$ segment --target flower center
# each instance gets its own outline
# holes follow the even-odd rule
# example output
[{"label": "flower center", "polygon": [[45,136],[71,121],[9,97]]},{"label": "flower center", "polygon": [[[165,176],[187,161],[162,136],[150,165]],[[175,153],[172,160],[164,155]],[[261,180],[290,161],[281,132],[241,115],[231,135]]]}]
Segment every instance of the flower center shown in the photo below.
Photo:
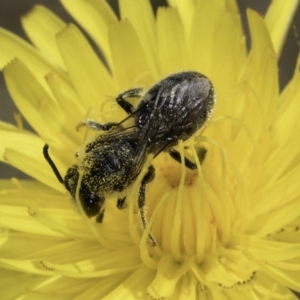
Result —
[{"label": "flower center", "polygon": [[[159,174],[164,178],[171,188],[176,189],[179,187],[180,182],[182,174],[182,166],[177,162],[167,155],[164,155],[162,158],[160,163],[156,170]],[[198,174],[197,170],[192,170],[187,168],[184,180],[184,186],[192,186]]]},{"label": "flower center", "polygon": [[203,214],[206,209],[201,195],[203,187],[200,182],[200,174],[197,169],[192,170],[171,158],[166,152],[157,157],[153,162],[156,172],[155,178],[147,187],[147,218],[150,219],[156,209],[152,231],[152,232],[160,247],[167,252],[176,252],[178,260],[183,255],[193,255],[197,253],[197,244],[204,228],[200,229],[199,224],[203,224],[204,221],[210,224],[214,222],[210,211],[204,218]]},{"label": "flower center", "polygon": [[[239,218],[236,214],[237,207],[229,205],[231,197],[227,193],[225,184],[229,178],[235,178],[226,159],[226,168],[222,167],[222,161],[216,163],[210,156],[206,157],[199,170],[191,170],[173,159],[165,152],[158,157],[153,162],[156,172],[155,179],[147,185],[147,220],[153,219],[151,233],[157,241],[158,247],[148,251],[159,261],[157,279],[161,280],[167,276],[174,276],[163,274],[170,269],[170,261],[178,277],[174,281],[181,280],[187,273],[201,281],[204,285],[211,284],[216,285],[220,288],[228,289],[251,281],[255,277],[256,266],[241,250],[230,245],[232,229]],[[165,260],[169,263],[164,266]]]}]

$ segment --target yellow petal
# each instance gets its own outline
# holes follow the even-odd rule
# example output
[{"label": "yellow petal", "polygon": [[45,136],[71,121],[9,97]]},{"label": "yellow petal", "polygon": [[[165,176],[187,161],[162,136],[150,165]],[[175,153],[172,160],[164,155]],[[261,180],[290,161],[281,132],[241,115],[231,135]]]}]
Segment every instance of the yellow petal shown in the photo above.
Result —
[{"label": "yellow petal", "polygon": [[65,27],[65,23],[49,10],[41,5],[35,5],[33,9],[21,19],[23,28],[33,44],[41,51],[43,56],[47,59],[50,60],[59,67],[65,69],[65,68],[56,44],[55,35],[59,32]]},{"label": "yellow petal", "polygon": [[[93,282],[90,287],[86,288],[83,292],[77,295],[73,300],[79,300],[92,299],[90,300],[104,299],[104,297],[112,291],[119,286],[122,286],[122,283],[128,278],[129,274],[127,272],[123,272],[125,273],[116,274],[102,278],[92,279],[90,280]],[[84,281],[88,280],[89,279],[85,279]],[[107,298],[110,299],[115,299],[113,298]],[[101,286],[101,289],[98,287]]]},{"label": "yellow petal", "polygon": [[[300,205],[296,199],[291,203],[277,209],[272,210],[272,212],[256,216],[255,220],[247,231],[250,234],[254,234],[260,236],[265,236],[271,233],[278,231],[286,226],[294,220],[298,215],[296,211],[300,209]],[[267,218],[269,221],[267,224],[264,220]]]},{"label": "yellow petal", "polygon": [[291,289],[296,291],[300,291],[300,284],[299,280],[300,272],[298,271],[292,271],[282,270],[278,268],[265,264],[262,269],[271,277],[276,281],[285,286]]},{"label": "yellow petal", "polygon": [[[40,276],[45,279],[43,282],[27,290],[26,294],[22,296],[21,300],[40,300],[38,299],[49,300],[53,299],[62,300],[72,300],[77,299],[78,295],[84,294],[86,291],[96,284],[94,283],[101,284],[100,279],[90,279],[83,280],[74,278],[70,278],[56,275],[52,276],[51,270],[48,270],[48,276]],[[86,298],[89,299],[95,299],[93,298]]]},{"label": "yellow petal", "polygon": [[292,21],[297,8],[299,4],[299,0],[288,0],[290,1],[273,0],[270,5],[268,9],[267,13],[265,17],[265,21],[270,33],[274,48],[278,58],[279,58],[281,53],[284,42]]},{"label": "yellow petal", "polygon": [[[278,183],[282,182],[287,175],[290,179],[295,178],[296,172],[298,176],[300,171],[296,168],[299,161],[299,156],[300,142],[297,136],[294,135],[290,137],[289,141],[288,141],[283,149],[280,149],[279,145],[277,150],[269,156],[269,162],[273,165],[278,167],[274,170],[269,169],[264,171],[263,178],[268,178],[272,182],[276,180],[278,181]],[[289,189],[287,189],[285,193],[285,197],[289,196],[291,192],[295,190],[292,180],[289,185]]]},{"label": "yellow petal", "polygon": [[258,272],[255,277],[255,284],[252,289],[254,297],[257,297],[255,298],[250,297],[253,299],[287,299],[296,300],[298,299],[293,292],[284,285],[283,285],[276,280],[273,275],[269,276],[264,272]]},{"label": "yellow petal", "polygon": [[[0,157],[1,161],[5,162],[13,166],[17,167],[25,173],[34,178],[60,191],[65,191],[61,184],[59,184],[43,156],[42,151],[44,143],[40,138],[32,134],[26,134],[19,132],[1,131],[1,136]],[[61,167],[61,163],[58,163],[59,167]]]},{"label": "yellow petal", "polygon": [[288,260],[298,258],[300,249],[300,244],[295,244],[285,243],[264,239],[266,238],[258,238],[254,236],[243,235],[232,240],[234,243],[243,245],[243,244],[247,245],[247,251],[258,261],[272,261],[272,262]]},{"label": "yellow petal", "polygon": [[[261,214],[268,213],[272,211],[276,210],[282,207],[293,205],[298,205],[296,199],[299,199],[300,192],[297,185],[296,180],[300,176],[300,172],[299,168],[295,167],[295,168],[283,176],[284,175],[279,174],[277,179],[269,181],[271,182],[266,182],[266,188],[259,189],[261,190],[256,192],[254,198],[257,198],[257,201],[252,201],[252,212],[254,216]],[[286,190],[283,198],[279,197],[282,187],[287,187],[285,186],[290,186]],[[268,171],[263,177],[269,178],[273,173]],[[276,161],[273,165],[277,166]]]},{"label": "yellow petal", "polygon": [[[13,208],[9,205],[4,205],[0,204],[1,212],[1,219],[0,224],[5,228],[22,232],[29,232],[35,234],[40,234],[45,235],[49,237],[54,236],[62,236],[61,234],[49,229],[47,226],[44,226],[38,222],[33,218],[30,217],[31,212],[28,207],[18,207],[14,206]],[[4,196],[2,194],[0,197]]]},{"label": "yellow petal", "polygon": [[[69,138],[66,132],[64,137],[63,126],[65,117],[63,111],[61,111],[53,97],[48,93],[34,76],[20,60],[16,59],[4,68],[4,76],[7,87],[17,106],[21,112],[30,123],[31,125],[41,136],[50,141],[55,141],[59,144],[63,144],[68,147],[72,148],[74,145],[73,141]],[[47,126],[44,125],[46,121]]]},{"label": "yellow petal", "polygon": [[298,259],[296,258],[297,259],[293,259],[286,261],[272,262],[268,262],[269,265],[277,267],[281,269],[292,271],[300,271],[300,265]]},{"label": "yellow petal", "polygon": [[274,241],[276,241],[288,243],[295,243],[299,244],[300,242],[300,233],[298,225],[299,224],[299,220],[298,220],[296,225],[294,226],[293,227],[291,223],[290,226],[285,227],[284,229],[272,235],[271,236]]},{"label": "yellow petal", "polygon": [[170,297],[174,292],[177,283],[181,277],[186,273],[189,268],[188,261],[182,262],[177,262],[173,256],[174,255],[166,255],[160,259],[156,277],[151,284],[147,290],[147,291],[151,298],[157,299],[161,297],[166,298]]},{"label": "yellow petal", "polygon": [[9,62],[16,57],[23,61],[28,67],[30,67],[33,73],[41,85],[42,85],[47,91],[48,87],[44,80],[44,76],[49,73],[54,73],[61,77],[62,80],[69,82],[68,78],[64,72],[44,59],[43,57],[34,47],[17,36],[2,28],[0,28],[0,39],[1,43],[0,62],[0,67],[1,69]]},{"label": "yellow petal", "polygon": [[115,92],[113,83],[108,71],[96,55],[86,39],[76,26],[71,24],[66,27],[62,32],[57,35],[57,40],[58,46],[69,74],[76,89],[80,97],[82,103],[86,109],[90,108],[94,108],[98,109],[105,98],[108,95]]},{"label": "yellow petal", "polygon": [[278,107],[279,99],[278,72],[277,61],[270,36],[262,18],[257,12],[248,9],[247,13],[251,37],[251,51],[249,55],[248,63],[245,72],[241,78],[242,82],[246,82],[253,90],[259,102],[260,102],[267,117],[273,117],[275,109]]},{"label": "yellow petal", "polygon": [[123,0],[119,2],[120,12],[122,19],[129,19],[138,37],[141,46],[145,54],[147,62],[152,74],[157,78],[159,68],[157,58],[157,41],[155,31],[155,23],[154,14],[149,0],[140,1],[130,0]]},{"label": "yellow petal", "polygon": [[277,134],[277,143],[281,142],[284,145],[286,145],[299,129],[299,105],[297,100],[300,96],[300,68],[299,70],[300,56],[298,59],[298,64],[295,69],[294,75],[292,79],[281,94],[280,101],[281,106],[276,117],[274,121],[273,127]]},{"label": "yellow petal", "polygon": [[15,271],[1,268],[0,273],[1,282],[0,280],[1,297],[4,299],[20,299],[19,297],[23,296],[27,292],[28,292],[41,283],[48,280],[48,276],[40,276],[32,274],[20,272]]},{"label": "yellow petal", "polygon": [[177,0],[170,0],[168,1],[170,5],[177,8],[181,18],[182,24],[183,22],[184,32],[186,37],[189,38],[190,33],[191,29],[192,22],[194,14],[195,4],[193,0],[187,0],[183,1]]},{"label": "yellow petal", "polygon": [[150,69],[144,52],[134,28],[127,19],[111,25],[109,32],[109,38],[113,61],[113,72],[117,81],[117,85],[119,90],[131,88],[137,82],[140,77],[143,83],[148,85],[154,82],[152,75],[149,71]]},{"label": "yellow petal", "polygon": [[48,74],[45,79],[50,87],[51,91],[56,99],[61,110],[65,115],[64,129],[63,129],[74,142],[79,145],[82,143],[82,137],[76,129],[77,124],[82,121],[84,116],[86,116],[86,110],[77,93],[74,88],[62,80],[54,74]]},{"label": "yellow petal", "polygon": [[[80,268],[85,274],[86,278],[90,277],[89,273],[96,273],[100,276],[109,276],[110,274],[121,273],[127,270],[135,269],[140,263],[136,252],[132,246],[127,248],[116,250],[100,247],[96,241],[84,239],[71,240],[68,238],[44,236],[33,234],[21,234],[12,232],[4,234],[0,240],[1,248],[1,257],[7,260],[26,260],[34,262],[42,260],[47,267],[54,270],[59,274],[62,269],[65,274],[69,270],[71,277],[73,267],[70,266],[76,264],[78,269],[72,276],[83,277],[77,274]],[[102,260],[97,259],[100,256]]]},{"label": "yellow petal", "polygon": [[[246,56],[244,38],[241,28],[241,23],[239,13],[236,7],[233,5],[227,7],[225,1],[214,1],[205,0],[201,1],[197,1],[188,46],[188,55],[189,60],[188,65],[190,69],[195,69],[209,77],[214,84],[219,99],[226,99],[241,72]],[[216,105],[222,105],[222,101],[220,104]]]},{"label": "yellow petal", "polygon": [[172,73],[177,72],[183,69],[186,69],[187,64],[186,49],[186,39],[180,17],[176,8],[168,8],[160,7],[157,12],[157,30],[159,62],[160,66],[161,73],[165,76]]},{"label": "yellow petal", "polygon": [[1,213],[0,223],[3,227],[17,231],[43,235],[48,236],[72,236],[82,238],[90,238],[90,233],[80,217],[73,208],[71,199],[64,195],[59,193],[36,182],[30,181],[15,182],[14,184],[9,181],[2,182],[0,197]]},{"label": "yellow petal", "polygon": [[87,1],[81,0],[62,0],[60,1],[74,18],[80,23],[82,27],[86,29],[103,53],[104,57],[110,67],[112,62],[111,59],[111,54],[109,46],[108,33],[108,29],[109,25],[117,20],[117,19],[113,11],[109,5],[106,0],[91,0]]},{"label": "yellow petal", "polygon": [[44,267],[40,262],[33,262],[26,260],[20,260],[8,259],[0,258],[0,267],[7,268],[13,270],[15,270],[33,274],[45,275],[49,275],[49,270]]},{"label": "yellow petal", "polygon": [[[89,251],[88,243],[86,246],[86,256],[80,258],[84,252],[83,250],[79,251],[65,248],[63,242],[59,246],[64,250],[69,251],[69,259],[66,252],[62,257],[58,251],[51,254],[55,256],[55,259],[51,258],[43,260],[43,263],[57,274],[79,278],[86,278],[110,276],[110,275],[124,272],[133,271],[141,265],[136,247],[134,252],[134,247],[124,248],[113,251],[107,248],[103,249],[99,248],[99,243],[94,243],[94,251]],[[99,260],[99,256],[103,258]]]},{"label": "yellow petal", "polygon": [[[17,132],[20,131],[20,127],[17,127],[11,124],[1,121],[0,122],[0,130],[11,131]],[[23,129],[22,127],[21,129]]]},{"label": "yellow petal", "polygon": [[142,299],[146,297],[145,292],[148,284],[153,278],[155,272],[146,268],[142,267],[133,272],[121,283],[111,292],[105,297],[102,298],[102,300],[118,299],[131,300],[133,299],[133,294],[136,299]]}]

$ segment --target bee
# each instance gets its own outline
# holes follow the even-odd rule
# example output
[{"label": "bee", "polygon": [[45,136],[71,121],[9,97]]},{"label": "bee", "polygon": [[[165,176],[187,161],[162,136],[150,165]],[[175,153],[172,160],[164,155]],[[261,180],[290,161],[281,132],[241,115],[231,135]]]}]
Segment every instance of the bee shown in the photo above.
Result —
[{"label": "bee", "polygon": [[[89,218],[96,216],[96,222],[102,222],[105,208],[105,197],[111,194],[117,193],[121,193],[132,184],[141,171],[146,159],[146,153],[140,157],[141,161],[136,162],[137,144],[137,140],[129,138],[113,138],[109,135],[102,134],[91,143],[86,144],[84,156],[80,162],[71,166],[63,179],[56,166],[52,160],[48,152],[49,148],[48,144],[45,144],[43,150],[44,157],[51,167],[56,176],[69,192],[75,201],[77,190],[82,209]],[[150,166],[147,173],[142,180],[139,195],[139,199],[138,203],[140,203],[140,199],[144,199],[145,187],[147,183],[153,180],[154,176],[154,167]],[[125,197],[120,197],[117,202],[117,207],[122,210],[125,206]],[[142,222],[146,228],[146,220],[142,211],[141,216]],[[151,234],[149,237],[153,245],[157,244]]]},{"label": "bee", "polygon": [[[86,145],[83,157],[75,164],[68,169],[64,179],[63,179],[51,158],[48,152],[49,147],[46,143],[43,149],[44,156],[54,172],[59,181],[63,184],[75,200],[77,187],[78,187],[79,199],[84,212],[89,217],[97,216],[97,222],[102,222],[104,212],[105,196],[115,193],[120,193],[128,187],[140,173],[146,159],[146,155],[141,156],[141,161],[134,163],[137,151],[137,140],[124,137],[113,138],[109,135],[102,134],[94,140]],[[124,207],[125,198],[119,198],[117,206],[120,209]],[[78,186],[80,174],[82,174],[79,188]]]},{"label": "bee", "polygon": [[[215,94],[213,85],[207,77],[197,72],[188,71],[170,75],[153,86],[143,96],[143,88],[138,88],[130,89],[118,95],[116,101],[129,116],[121,121],[117,126],[123,126],[123,131],[112,132],[114,137],[124,135],[137,137],[137,146],[138,152],[136,158],[137,162],[139,159],[139,155],[143,155],[145,151],[156,156],[163,151],[167,151],[172,158],[181,163],[180,153],[172,147],[177,145],[179,140],[185,141],[195,133],[207,120],[212,110],[215,100]],[[103,125],[91,120],[80,122],[80,126],[86,126],[94,130],[103,130]],[[141,96],[141,100],[136,109],[126,98],[135,98]],[[197,169],[196,164],[185,158],[185,165],[191,169]],[[130,119],[134,119],[134,126],[129,126],[123,125]]]},{"label": "bee", "polygon": [[[212,110],[215,99],[214,87],[208,78],[197,72],[180,72],[169,76],[159,82],[149,89],[145,94],[142,88],[133,88],[118,95],[116,101],[129,116],[119,123],[112,123],[100,124],[92,120],[87,120],[80,123],[77,128],[84,127],[103,132],[93,141],[86,145],[83,159],[69,168],[64,179],[60,175],[48,152],[48,145],[44,145],[44,156],[58,179],[64,185],[71,195],[75,199],[77,188],[80,202],[84,211],[88,217],[96,216],[97,222],[102,222],[104,211],[105,197],[110,194],[123,192],[133,183],[141,171],[149,154],[155,157],[163,151],[167,151],[172,158],[181,163],[180,153],[174,148],[180,139],[185,141],[195,133],[207,120]],[[147,224],[146,218],[144,213],[146,184],[152,181],[155,176],[155,168],[151,165],[142,180],[137,202],[143,227],[145,228]],[[195,163],[184,157],[185,166],[193,170],[197,168]],[[125,206],[126,196],[117,199],[117,207],[121,209]],[[136,108],[126,99],[140,97],[141,99]],[[200,148],[198,152],[200,161],[205,159],[206,149]],[[153,245],[155,245],[154,237],[150,236]],[[83,175],[79,183],[79,174]]]}]

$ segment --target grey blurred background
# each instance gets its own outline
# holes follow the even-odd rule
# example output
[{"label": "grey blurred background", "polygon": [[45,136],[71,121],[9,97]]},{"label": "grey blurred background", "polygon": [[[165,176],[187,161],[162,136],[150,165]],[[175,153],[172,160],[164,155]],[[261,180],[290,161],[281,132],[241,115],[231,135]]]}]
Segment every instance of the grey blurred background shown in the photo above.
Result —
[{"label": "grey blurred background", "polygon": [[[24,1],[16,0],[0,0],[0,27],[3,27],[19,35],[26,39],[25,35],[20,24],[20,16],[27,13],[34,4],[39,3],[49,8],[55,13],[67,22],[75,22],[67,13],[58,0],[28,0]],[[300,10],[299,7],[288,34],[286,43],[279,62],[280,72],[280,85],[282,89],[292,76],[298,54],[300,50]],[[14,113],[18,112],[9,95],[4,84],[2,73],[0,73],[0,119],[7,122],[15,123],[13,116]],[[245,12],[247,7],[252,8],[264,15],[271,0],[237,0],[239,5],[246,33],[248,32],[247,25],[245,18]],[[0,178],[7,178],[15,177],[19,178],[27,178],[26,175],[15,169],[0,162]],[[159,6],[167,6],[166,0],[152,0],[154,10]],[[107,0],[112,6],[118,14],[117,0]]]},{"label": "grey blurred background", "polygon": [[[58,0],[28,0],[24,1],[16,0],[0,0],[0,27],[3,27],[25,38],[25,35],[20,24],[20,16],[27,13],[34,4],[39,3],[49,8],[67,22],[75,22],[67,13]],[[280,82],[281,88],[286,84],[291,77],[293,72],[297,56],[300,50],[300,8],[298,10],[287,38],[287,42],[283,51],[280,61]],[[11,99],[7,91],[3,81],[3,76],[0,72],[0,119],[7,122],[15,123],[13,116],[14,113],[18,112]],[[245,21],[245,11],[247,7],[253,8],[264,15],[271,0],[238,0],[246,32],[247,32],[247,25]],[[0,177],[5,178],[11,178],[12,176],[20,178],[26,178],[26,175],[15,169],[0,162]],[[167,6],[166,0],[152,0],[153,5],[155,10],[159,6]],[[118,14],[117,0],[108,0],[108,1]]]}]

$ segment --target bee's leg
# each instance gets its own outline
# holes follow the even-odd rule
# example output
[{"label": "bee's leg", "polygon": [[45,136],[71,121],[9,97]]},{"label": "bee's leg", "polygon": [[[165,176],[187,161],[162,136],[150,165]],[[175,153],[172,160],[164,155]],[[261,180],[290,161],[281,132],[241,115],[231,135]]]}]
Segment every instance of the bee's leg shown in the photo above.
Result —
[{"label": "bee's leg", "polygon": [[[81,206],[86,215],[90,218],[96,216],[96,221],[97,223],[101,223],[103,221],[105,205],[105,197],[103,196],[96,195],[86,184],[86,180],[89,180],[89,177],[85,178],[83,178],[80,183],[79,196]],[[77,195],[72,196],[75,198],[76,196]]]},{"label": "bee's leg", "polygon": [[[180,152],[179,152],[175,149],[172,148],[168,150],[169,155],[175,160],[180,163],[182,163],[181,161],[181,157]],[[197,169],[197,165],[193,162],[188,159],[189,158],[184,157],[185,166],[192,170]]]},{"label": "bee's leg", "polygon": [[96,222],[98,223],[102,223],[103,221],[105,209],[105,197],[99,197],[98,201],[95,202],[93,206],[84,207],[82,204],[82,206],[84,210],[89,217],[96,216]]},{"label": "bee's leg", "polygon": [[105,209],[101,210],[99,214],[97,215],[96,220],[97,223],[102,223],[104,216],[104,214],[105,210],[103,210]]},{"label": "bee's leg", "polygon": [[103,125],[92,120],[86,120],[81,122],[76,126],[76,130],[78,130],[83,127],[87,127],[93,130],[100,131],[107,131],[114,127],[118,125],[118,123],[112,122],[107,123],[103,124]]},{"label": "bee's leg", "polygon": [[126,91],[118,95],[116,99],[117,102],[125,112],[129,115],[131,115],[136,109],[133,105],[128,102],[125,98],[129,98],[140,97],[142,96],[143,89],[141,88],[135,88]]},{"label": "bee's leg", "polygon": [[197,155],[200,162],[201,165],[204,161],[207,153],[207,149],[203,148],[205,147],[201,147],[197,149]]},{"label": "bee's leg", "polygon": [[[168,150],[169,155],[175,160],[180,163],[181,163],[181,156],[179,152],[175,149],[172,148]],[[201,147],[197,151],[197,155],[199,159],[199,160],[201,164],[204,160],[206,155],[207,150],[206,149]],[[185,166],[192,170],[197,169],[197,167],[196,163],[192,162],[192,161],[185,157],[184,158]]]},{"label": "bee's leg", "polygon": [[126,197],[122,198],[118,198],[117,203],[117,208],[120,209],[124,209],[126,207],[125,200],[126,202]]},{"label": "bee's leg", "polygon": [[[148,172],[145,175],[141,183],[141,186],[139,192],[138,201],[138,205],[140,213],[141,221],[144,228],[145,230],[147,226],[147,220],[145,214],[144,208],[145,204],[145,192],[146,184],[150,182],[154,179],[155,175],[155,170],[153,166],[152,165],[148,168]],[[157,244],[155,239],[150,232],[149,237],[150,241],[151,239],[152,245],[152,246],[156,246]]]},{"label": "bee's leg", "polygon": [[44,157],[52,169],[55,175],[60,183],[65,184],[64,179],[62,177],[55,164],[51,158],[48,151],[49,147],[48,143],[47,145],[46,143],[43,148],[43,153]]}]

